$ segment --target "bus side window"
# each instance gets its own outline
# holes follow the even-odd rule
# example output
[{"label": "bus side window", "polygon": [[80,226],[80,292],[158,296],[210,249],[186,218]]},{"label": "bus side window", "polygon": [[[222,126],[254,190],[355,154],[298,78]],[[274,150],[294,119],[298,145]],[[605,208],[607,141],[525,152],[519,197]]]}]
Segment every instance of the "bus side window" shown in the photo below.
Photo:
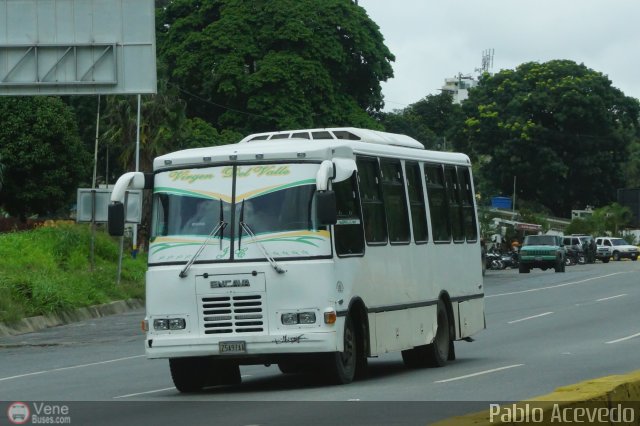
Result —
[{"label": "bus side window", "polygon": [[464,235],[462,206],[460,196],[459,184],[455,167],[445,166],[446,187],[449,206],[449,212],[451,216],[451,225],[453,238],[454,242],[463,242],[465,238]]},{"label": "bus side window", "polygon": [[385,208],[388,222],[389,240],[392,243],[410,243],[410,231],[406,195],[404,188],[404,178],[400,161],[399,160],[381,159],[383,190]]},{"label": "bus side window", "polygon": [[423,243],[428,241],[428,231],[426,217],[426,212],[424,196],[424,191],[419,166],[417,162],[405,162],[407,189],[410,207],[414,240],[417,243]]},{"label": "bus side window", "polygon": [[349,255],[362,255],[364,252],[364,235],[361,218],[361,212],[358,193],[357,194],[356,174],[354,173],[350,179],[332,184],[333,189],[336,195],[337,218],[337,222],[334,228],[336,253],[340,256]]},{"label": "bus side window", "polygon": [[425,164],[425,176],[427,188],[427,193],[430,211],[433,236],[434,242],[450,242],[451,238],[451,230],[449,222],[449,211],[445,188],[443,169],[441,165],[429,164]]},{"label": "bus side window", "polygon": [[474,205],[474,201],[470,171],[467,167],[458,167],[458,176],[460,180],[461,195],[465,235],[468,242],[473,242],[477,241],[477,226]]},{"label": "bus side window", "polygon": [[383,245],[387,243],[387,230],[385,210],[381,191],[380,172],[377,158],[357,157],[358,175],[365,231],[365,238],[367,243],[375,245]]}]

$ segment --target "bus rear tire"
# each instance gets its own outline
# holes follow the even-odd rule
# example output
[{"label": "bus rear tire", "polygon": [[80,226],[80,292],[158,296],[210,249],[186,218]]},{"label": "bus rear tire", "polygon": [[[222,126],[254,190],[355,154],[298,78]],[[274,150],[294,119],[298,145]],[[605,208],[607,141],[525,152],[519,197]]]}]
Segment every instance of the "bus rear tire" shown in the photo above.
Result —
[{"label": "bus rear tire", "polygon": [[187,357],[183,358],[173,358],[169,359],[171,376],[175,386],[180,392],[189,393],[201,391],[205,387],[219,385],[232,385],[241,383],[240,369],[238,364],[217,361],[209,357]]},{"label": "bus rear tire", "polygon": [[282,362],[277,364],[280,371],[284,374],[298,374],[310,371],[310,368],[298,362],[292,361],[288,361],[286,362]]},{"label": "bus rear tire", "polygon": [[426,358],[426,365],[432,367],[441,367],[445,365],[450,358],[452,347],[451,329],[447,309],[444,301],[440,299],[437,305],[437,330],[433,342],[425,346]]},{"label": "bus rear tire", "polygon": [[354,380],[355,376],[358,353],[355,328],[350,314],[345,318],[344,339],[344,351],[326,354],[326,359],[325,370],[328,376],[329,381],[334,384],[346,384],[350,383]]}]

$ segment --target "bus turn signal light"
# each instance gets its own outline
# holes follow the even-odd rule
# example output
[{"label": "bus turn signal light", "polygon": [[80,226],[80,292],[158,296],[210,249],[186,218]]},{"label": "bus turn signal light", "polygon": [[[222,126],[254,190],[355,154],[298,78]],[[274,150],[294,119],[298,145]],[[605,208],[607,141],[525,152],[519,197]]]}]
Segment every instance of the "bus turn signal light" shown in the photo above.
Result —
[{"label": "bus turn signal light", "polygon": [[324,312],[324,320],[326,324],[333,324],[336,322],[337,316],[336,312],[334,311]]}]

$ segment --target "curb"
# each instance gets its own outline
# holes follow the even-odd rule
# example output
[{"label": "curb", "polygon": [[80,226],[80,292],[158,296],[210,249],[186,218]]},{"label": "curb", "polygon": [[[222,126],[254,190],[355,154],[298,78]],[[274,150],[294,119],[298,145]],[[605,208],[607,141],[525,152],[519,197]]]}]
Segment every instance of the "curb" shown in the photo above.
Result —
[{"label": "curb", "polygon": [[[440,426],[462,426],[473,425],[478,426],[524,424],[547,424],[554,423],[553,418],[559,414],[573,416],[582,415],[585,420],[591,410],[593,416],[607,413],[607,422],[586,422],[592,424],[610,424],[610,415],[614,415],[625,407],[634,410],[636,417],[632,423],[637,425],[640,401],[640,369],[625,375],[615,375],[594,379],[587,380],[579,383],[558,388],[554,392],[523,401],[509,403],[495,404],[488,403],[492,408],[482,412],[446,419],[432,424]],[[538,421],[533,420],[534,414],[538,414],[544,420]],[[493,408],[495,414],[490,413]]]},{"label": "curb", "polygon": [[104,304],[47,314],[33,317],[25,318],[16,322],[8,324],[0,323],[0,338],[39,331],[48,328],[85,320],[123,313],[137,309],[144,308],[144,301],[137,299],[116,301]]}]

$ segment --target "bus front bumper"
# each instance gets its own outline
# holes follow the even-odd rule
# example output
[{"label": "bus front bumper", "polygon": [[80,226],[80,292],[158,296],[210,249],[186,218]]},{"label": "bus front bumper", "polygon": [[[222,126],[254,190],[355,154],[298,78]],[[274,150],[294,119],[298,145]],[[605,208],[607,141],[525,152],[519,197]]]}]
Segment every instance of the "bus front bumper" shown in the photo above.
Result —
[{"label": "bus front bumper", "polygon": [[172,335],[148,335],[145,344],[146,355],[149,359],[203,356],[219,356],[227,358],[249,360],[253,358],[260,359],[277,358],[279,355],[330,352],[341,350],[337,344],[337,334],[335,330],[323,332],[310,332],[303,330],[292,331],[286,334],[274,334],[255,336],[245,336],[237,335],[215,340],[208,336]]}]

